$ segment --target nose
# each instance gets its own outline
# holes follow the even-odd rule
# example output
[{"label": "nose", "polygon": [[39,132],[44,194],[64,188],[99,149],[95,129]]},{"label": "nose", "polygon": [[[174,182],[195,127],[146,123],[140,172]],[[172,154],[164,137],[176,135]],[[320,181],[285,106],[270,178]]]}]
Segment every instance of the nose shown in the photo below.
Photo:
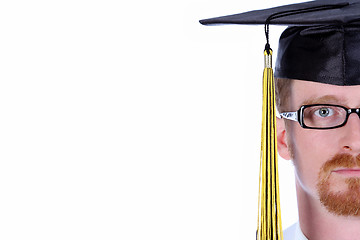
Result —
[{"label": "nose", "polygon": [[360,116],[357,114],[350,114],[348,120],[346,124],[343,128],[344,128],[344,131],[341,144],[344,151],[348,152],[346,153],[359,154],[360,152]]}]

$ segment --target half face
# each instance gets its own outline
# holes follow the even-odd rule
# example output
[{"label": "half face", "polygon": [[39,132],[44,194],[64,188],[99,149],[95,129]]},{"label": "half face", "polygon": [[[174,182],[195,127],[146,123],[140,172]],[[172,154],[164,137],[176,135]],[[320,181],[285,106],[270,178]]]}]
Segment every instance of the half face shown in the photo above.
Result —
[{"label": "half face", "polygon": [[[328,211],[340,215],[353,215],[360,216],[360,124],[360,120],[358,114],[351,114],[346,125],[340,128],[324,130],[306,129],[302,128],[297,122],[289,121],[286,123],[287,141],[294,162],[297,180],[301,190],[307,193],[308,195],[321,201]],[[312,104],[332,104],[341,105],[348,108],[360,108],[360,86],[338,86],[312,82],[293,80],[291,99],[289,111],[294,111],[298,109],[303,105]]]}]

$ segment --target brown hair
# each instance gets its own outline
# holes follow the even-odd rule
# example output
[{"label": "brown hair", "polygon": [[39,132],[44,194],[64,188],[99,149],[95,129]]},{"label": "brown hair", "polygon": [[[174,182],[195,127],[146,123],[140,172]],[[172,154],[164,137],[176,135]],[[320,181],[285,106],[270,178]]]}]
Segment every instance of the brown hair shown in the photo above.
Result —
[{"label": "brown hair", "polygon": [[291,93],[291,88],[293,80],[289,79],[275,78],[275,86],[276,104],[277,108],[280,113],[285,111],[289,111],[290,110],[289,108],[290,98],[289,100]]}]

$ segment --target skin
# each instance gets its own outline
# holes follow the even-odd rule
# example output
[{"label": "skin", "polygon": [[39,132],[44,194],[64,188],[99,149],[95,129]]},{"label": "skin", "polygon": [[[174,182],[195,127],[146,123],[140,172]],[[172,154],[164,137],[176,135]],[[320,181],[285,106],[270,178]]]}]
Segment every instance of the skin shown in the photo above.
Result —
[{"label": "skin", "polygon": [[[340,128],[328,130],[321,130],[305,129],[300,126],[298,122],[281,119],[277,119],[277,128],[278,150],[280,156],[285,159],[293,161],[295,169],[295,176],[299,215],[300,228],[306,237],[310,240],[360,240],[360,217],[339,216],[328,211],[320,202],[317,187],[318,179],[320,170],[324,163],[328,161],[337,154],[350,154],[355,157],[360,154],[360,120],[357,114],[351,114],[346,125]],[[294,80],[292,87],[292,91],[290,99],[288,111],[295,111],[299,109],[301,105],[312,103],[326,103],[342,105],[349,108],[360,108],[360,86],[337,86],[306,81]],[[331,189],[338,191],[343,191],[346,186],[343,179],[348,177],[333,173],[331,175]]]}]

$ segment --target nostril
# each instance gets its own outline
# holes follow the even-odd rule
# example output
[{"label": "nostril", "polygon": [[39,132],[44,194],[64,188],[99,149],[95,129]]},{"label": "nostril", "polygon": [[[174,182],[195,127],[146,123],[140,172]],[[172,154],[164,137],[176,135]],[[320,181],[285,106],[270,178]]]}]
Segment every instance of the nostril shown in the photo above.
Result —
[{"label": "nostril", "polygon": [[351,147],[349,146],[344,146],[344,148],[343,146],[344,150],[351,150]]}]

